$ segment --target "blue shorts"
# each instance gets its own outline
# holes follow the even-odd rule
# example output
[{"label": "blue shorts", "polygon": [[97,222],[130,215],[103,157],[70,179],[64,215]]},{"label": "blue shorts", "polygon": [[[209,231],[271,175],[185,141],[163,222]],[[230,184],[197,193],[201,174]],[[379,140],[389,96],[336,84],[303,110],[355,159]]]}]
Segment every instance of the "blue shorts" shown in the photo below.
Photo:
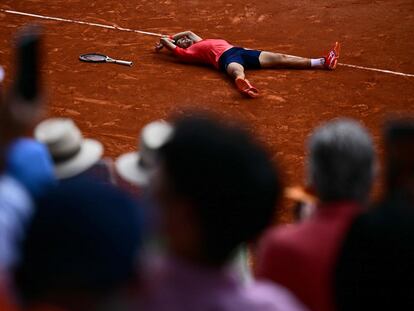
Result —
[{"label": "blue shorts", "polygon": [[251,50],[238,47],[233,47],[226,51],[220,56],[219,63],[219,67],[221,71],[226,71],[228,65],[233,62],[237,63],[241,65],[246,69],[261,69],[259,58],[261,51],[255,50]]}]

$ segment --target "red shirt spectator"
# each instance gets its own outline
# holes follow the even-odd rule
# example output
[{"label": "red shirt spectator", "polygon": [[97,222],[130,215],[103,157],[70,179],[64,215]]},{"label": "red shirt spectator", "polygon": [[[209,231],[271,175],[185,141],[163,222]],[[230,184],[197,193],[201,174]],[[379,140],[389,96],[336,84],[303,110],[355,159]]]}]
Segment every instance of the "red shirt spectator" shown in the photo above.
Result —
[{"label": "red shirt spectator", "polygon": [[316,129],[309,139],[307,166],[309,185],[316,193],[320,203],[313,216],[300,224],[283,227],[269,232],[263,239],[259,249],[259,255],[257,269],[257,276],[270,279],[288,288],[313,311],[335,311],[334,296],[334,273],[340,250],[353,220],[362,210],[361,206],[367,202],[374,174],[374,150],[371,138],[366,130],[358,123],[349,119],[337,119],[328,122]]},{"label": "red shirt spectator", "polygon": [[301,224],[287,226],[271,230],[265,235],[259,246],[259,253],[257,269],[257,276],[261,278],[268,278],[284,286],[289,289],[312,310],[319,311],[330,311],[335,310],[333,300],[333,291],[332,287],[334,266],[343,240],[352,220],[361,210],[360,205],[349,202],[342,202],[320,206],[313,217]]}]

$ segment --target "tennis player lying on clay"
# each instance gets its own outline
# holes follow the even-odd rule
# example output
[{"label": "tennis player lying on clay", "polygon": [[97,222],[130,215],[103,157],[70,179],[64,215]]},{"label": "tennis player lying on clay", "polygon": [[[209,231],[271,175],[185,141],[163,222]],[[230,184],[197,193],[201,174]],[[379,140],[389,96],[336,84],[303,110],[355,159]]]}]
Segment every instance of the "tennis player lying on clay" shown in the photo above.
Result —
[{"label": "tennis player lying on clay", "polygon": [[337,41],[334,46],[325,57],[311,59],[271,52],[248,49],[234,46],[222,39],[203,39],[191,31],[184,31],[171,36],[163,36],[154,48],[158,51],[165,47],[180,59],[186,62],[207,64],[212,65],[217,69],[226,72],[234,79],[237,89],[246,96],[253,98],[259,96],[259,91],[245,77],[245,70],[250,69],[273,68],[312,69],[316,69],[335,70],[339,56],[340,46]]}]

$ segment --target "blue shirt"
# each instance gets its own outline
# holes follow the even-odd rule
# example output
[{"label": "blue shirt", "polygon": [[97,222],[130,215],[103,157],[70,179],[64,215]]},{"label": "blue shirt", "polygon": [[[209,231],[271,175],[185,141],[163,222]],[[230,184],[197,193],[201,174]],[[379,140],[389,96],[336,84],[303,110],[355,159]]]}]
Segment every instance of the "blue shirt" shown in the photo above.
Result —
[{"label": "blue shirt", "polygon": [[16,263],[19,258],[18,251],[18,246],[24,237],[25,230],[25,226],[33,213],[34,207],[32,199],[30,195],[22,184],[12,177],[8,175],[2,175],[0,178],[0,266],[6,269],[11,267]]}]

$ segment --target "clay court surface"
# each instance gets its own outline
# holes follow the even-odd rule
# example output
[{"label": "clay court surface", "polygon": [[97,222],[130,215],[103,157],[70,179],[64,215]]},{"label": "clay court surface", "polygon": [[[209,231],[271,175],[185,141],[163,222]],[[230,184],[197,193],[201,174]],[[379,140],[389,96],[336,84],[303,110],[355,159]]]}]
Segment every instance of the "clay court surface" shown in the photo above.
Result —
[{"label": "clay court surface", "polygon": [[[354,117],[362,122],[370,129],[380,152],[381,148],[381,125],[391,116],[414,115],[414,78],[338,66],[335,72],[319,71],[265,70],[248,72],[248,77],[261,91],[262,97],[253,100],[243,98],[224,75],[210,68],[181,64],[165,53],[157,54],[152,50],[157,38],[134,33],[63,22],[50,21],[0,12],[0,64],[6,68],[9,83],[12,66],[12,39],[17,29],[26,23],[35,22],[43,25],[46,33],[45,56],[45,75],[49,96],[49,115],[72,117],[87,136],[94,137],[105,143],[106,155],[113,157],[136,148],[137,134],[145,123],[193,108],[215,112],[227,118],[242,120],[269,148],[285,172],[288,184],[301,184],[304,179],[304,142],[312,129],[323,121],[340,116]],[[74,0],[32,1],[1,0],[0,9],[5,9],[123,27],[159,33],[170,34],[185,30],[192,30],[204,38],[223,38],[235,45],[310,57],[320,57],[336,40],[342,43],[341,63],[414,74],[414,4],[413,0],[365,1],[308,1],[266,0],[156,1],[152,0],[132,1],[88,1]],[[135,61],[132,68],[111,64],[89,64],[79,62],[78,55],[87,52],[100,52],[117,58]]]}]

